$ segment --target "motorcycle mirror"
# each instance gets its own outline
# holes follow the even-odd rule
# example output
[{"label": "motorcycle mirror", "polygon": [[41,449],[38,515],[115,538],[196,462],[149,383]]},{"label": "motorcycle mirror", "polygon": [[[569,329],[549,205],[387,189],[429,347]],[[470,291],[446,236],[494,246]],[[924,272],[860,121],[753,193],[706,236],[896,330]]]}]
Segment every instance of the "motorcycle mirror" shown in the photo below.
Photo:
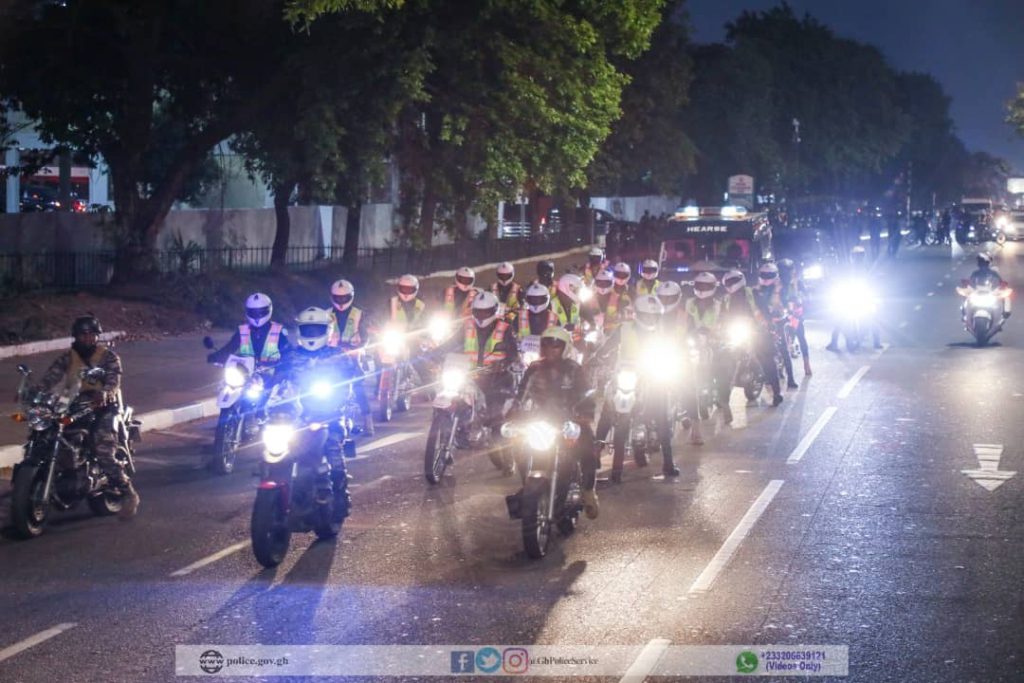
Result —
[{"label": "motorcycle mirror", "polygon": [[212,350],[215,346],[214,340],[209,336],[203,336],[202,343],[205,348]]},{"label": "motorcycle mirror", "polygon": [[28,376],[31,372],[27,366],[23,364],[19,364],[17,367],[17,371],[24,376]]}]

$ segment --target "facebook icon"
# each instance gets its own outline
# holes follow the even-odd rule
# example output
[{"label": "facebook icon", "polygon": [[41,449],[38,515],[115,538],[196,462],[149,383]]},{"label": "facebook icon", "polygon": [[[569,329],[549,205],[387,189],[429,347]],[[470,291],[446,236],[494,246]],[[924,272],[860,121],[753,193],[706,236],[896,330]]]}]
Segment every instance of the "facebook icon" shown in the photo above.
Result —
[{"label": "facebook icon", "polygon": [[451,651],[451,673],[474,673],[475,669],[475,651]]}]

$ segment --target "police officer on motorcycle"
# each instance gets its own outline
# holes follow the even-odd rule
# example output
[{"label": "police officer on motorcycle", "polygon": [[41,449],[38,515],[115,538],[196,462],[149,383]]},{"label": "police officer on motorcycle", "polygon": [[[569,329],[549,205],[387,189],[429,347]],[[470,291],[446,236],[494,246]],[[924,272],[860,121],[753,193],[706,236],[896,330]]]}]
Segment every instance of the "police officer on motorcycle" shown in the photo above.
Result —
[{"label": "police officer on motorcycle", "polygon": [[341,351],[344,355],[340,362],[349,380],[353,380],[353,390],[355,398],[363,415],[363,431],[368,436],[374,435],[374,423],[365,389],[363,378],[364,374],[360,365],[363,350],[369,339],[369,323],[368,318],[361,309],[353,305],[355,292],[351,282],[341,279],[332,284],[331,291],[332,309],[330,313],[332,321],[330,333],[327,343],[328,347]]},{"label": "police officer on motorcycle", "polygon": [[787,388],[793,389],[798,388],[795,378],[790,354],[786,344],[785,326],[787,317],[783,302],[782,286],[779,275],[779,267],[774,263],[765,263],[759,268],[758,277],[759,283],[754,289],[755,300],[762,314],[771,324],[771,328],[775,338],[776,353],[781,354],[787,378]]},{"label": "police officer on motorcycle", "polygon": [[804,302],[806,294],[806,288],[797,271],[794,260],[786,258],[778,262],[782,303],[785,310],[791,317],[796,319],[797,323],[793,331],[799,344],[801,356],[803,357],[804,371],[805,376],[812,376],[809,358],[809,348],[807,343],[804,322]]},{"label": "police officer on motorcycle", "polygon": [[554,262],[550,260],[542,260],[537,263],[536,268],[537,277],[532,284],[539,283],[549,290],[549,293],[554,297],[555,289],[555,284],[554,280],[555,268]]},{"label": "police officer on motorcycle", "polygon": [[267,366],[276,364],[291,350],[286,330],[280,323],[272,322],[273,305],[269,296],[257,291],[247,298],[245,304],[246,323],[239,326],[225,346],[207,355],[207,362],[213,364],[223,364],[232,355],[243,357],[254,357],[258,366]]},{"label": "police officer on motorcycle", "polygon": [[471,267],[463,266],[456,271],[455,282],[444,290],[443,299],[443,309],[453,316],[461,318],[469,317],[472,303],[478,291],[474,286],[475,280],[475,272]]},{"label": "police officer on motorcycle", "polygon": [[766,322],[757,305],[753,291],[746,283],[744,274],[736,269],[723,274],[722,285],[726,292],[723,302],[723,316],[726,330],[730,321],[737,319],[748,320],[754,335],[752,351],[756,354],[766,380],[773,391],[772,406],[776,407],[783,401],[783,397],[775,360],[774,342]]},{"label": "police officer on motorcycle", "polygon": [[519,310],[522,293],[522,288],[515,280],[515,272],[514,265],[509,262],[504,262],[496,268],[496,281],[492,286],[491,290],[503,306],[505,310],[513,314]]},{"label": "police officer on motorcycle", "polygon": [[595,280],[598,275],[605,270],[606,266],[605,256],[603,250],[598,247],[594,247],[589,251],[587,263],[584,265],[582,277],[585,285],[590,286]]},{"label": "police officer on motorcycle", "polygon": [[660,270],[658,262],[652,259],[645,259],[641,266],[641,277],[636,286],[636,293],[637,297],[644,295],[653,295],[659,283],[658,276]]}]

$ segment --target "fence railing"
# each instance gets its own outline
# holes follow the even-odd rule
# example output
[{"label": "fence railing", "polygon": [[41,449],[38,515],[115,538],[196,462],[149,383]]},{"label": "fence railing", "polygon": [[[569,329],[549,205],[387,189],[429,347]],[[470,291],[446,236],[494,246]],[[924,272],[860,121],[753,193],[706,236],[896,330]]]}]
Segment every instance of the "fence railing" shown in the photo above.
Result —
[{"label": "fence railing", "polygon": [[[466,264],[474,265],[523,258],[579,245],[583,241],[573,233],[560,233],[525,238],[489,240],[477,239],[419,249],[405,247],[359,248],[355,270],[371,272],[376,276],[393,277],[407,272],[420,274],[453,269]],[[0,253],[0,291],[22,291],[44,289],[68,289],[109,285],[114,274],[116,252],[107,250],[83,252]],[[271,262],[272,249],[268,247],[206,249],[198,247],[157,251],[154,257],[160,273],[187,275],[211,272],[219,270],[254,271],[267,269]],[[298,271],[316,269],[334,264],[342,265],[343,247],[295,246],[287,249],[286,264],[288,269]]]}]

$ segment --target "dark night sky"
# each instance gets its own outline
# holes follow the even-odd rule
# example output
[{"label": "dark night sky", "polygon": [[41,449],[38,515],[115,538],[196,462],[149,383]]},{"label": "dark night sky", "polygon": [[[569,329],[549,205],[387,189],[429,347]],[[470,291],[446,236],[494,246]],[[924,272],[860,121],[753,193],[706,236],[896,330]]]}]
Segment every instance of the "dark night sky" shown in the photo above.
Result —
[{"label": "dark night sky", "polygon": [[[969,149],[986,151],[1007,159],[1020,172],[1024,172],[1024,141],[1005,122],[1005,104],[1014,94],[1016,81],[1024,81],[1024,0],[790,0],[789,4],[798,16],[809,13],[840,35],[878,46],[896,69],[928,72],[941,83],[952,99],[951,112],[959,135]],[[686,0],[695,42],[716,42],[724,39],[724,25],[745,9],[762,10],[780,4],[777,0]]]}]

